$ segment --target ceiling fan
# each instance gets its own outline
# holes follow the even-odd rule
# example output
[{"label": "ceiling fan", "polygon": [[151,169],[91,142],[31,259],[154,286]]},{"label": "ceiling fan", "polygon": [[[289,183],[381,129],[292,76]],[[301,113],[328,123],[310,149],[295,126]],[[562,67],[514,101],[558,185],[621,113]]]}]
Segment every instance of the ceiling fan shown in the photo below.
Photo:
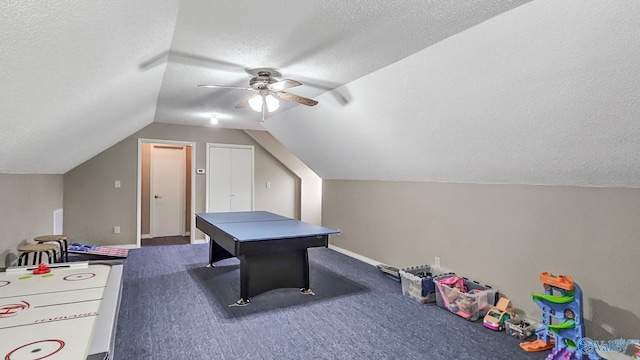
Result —
[{"label": "ceiling fan", "polygon": [[246,107],[248,105],[255,111],[262,113],[262,122],[264,121],[266,112],[272,112],[278,109],[279,105],[279,99],[290,101],[309,106],[315,106],[318,102],[311,99],[286,92],[283,90],[302,85],[299,81],[287,79],[279,80],[272,77],[272,73],[276,73],[275,70],[267,69],[250,70],[256,74],[249,82],[249,87],[216,85],[198,85],[199,87],[237,89],[251,91],[255,93],[246,97],[234,107],[238,109]]}]

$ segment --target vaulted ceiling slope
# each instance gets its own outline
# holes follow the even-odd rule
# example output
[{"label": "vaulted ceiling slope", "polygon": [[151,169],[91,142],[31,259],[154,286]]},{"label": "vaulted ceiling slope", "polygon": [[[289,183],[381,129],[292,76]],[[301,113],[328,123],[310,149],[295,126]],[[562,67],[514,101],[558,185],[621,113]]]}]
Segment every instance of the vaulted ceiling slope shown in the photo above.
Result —
[{"label": "vaulted ceiling slope", "polygon": [[[207,126],[212,112],[216,113],[223,127],[261,129],[259,115],[248,109],[233,109],[246,94],[239,90],[198,89],[201,83],[247,86],[252,68],[265,67],[276,68],[283,78],[292,78],[304,82],[293,93],[312,98],[372,72],[522,4],[528,0],[466,1],[378,0],[356,1],[329,0],[275,1],[148,0],[70,1],[5,0],[0,3],[0,127],[0,173],[64,173],[153,121]],[[293,106],[282,105],[281,113]],[[376,84],[378,89],[383,90],[385,84]]]},{"label": "vaulted ceiling slope", "polygon": [[[154,0],[94,2],[63,1],[51,2],[9,0],[0,3],[0,114],[0,173],[64,173],[153,121],[204,126],[215,112],[223,128],[266,129],[324,179],[354,179],[640,187],[640,25],[640,2],[631,0],[441,1],[404,0],[337,1],[264,1]],[[313,108],[286,102],[261,125],[259,113],[233,107],[248,95],[242,90],[198,88],[198,84],[246,86],[255,68],[274,68],[281,78],[293,78],[304,84],[289,91],[321,102]]]},{"label": "vaulted ceiling slope", "polygon": [[[320,103],[317,109],[295,108],[265,122],[266,128],[324,179],[360,179],[629,187],[640,187],[640,1],[541,1],[529,3],[502,14],[369,75],[316,98]],[[333,95],[350,93],[350,102],[341,104]]]},{"label": "vaulted ceiling slope", "polygon": [[179,4],[178,0],[41,1],[35,0],[3,0],[0,5],[0,173],[31,173],[58,174],[66,172],[152,122],[165,65],[146,71],[141,69],[139,64],[170,46]]},{"label": "vaulted ceiling slope", "polygon": [[[255,69],[264,68],[276,69],[282,79],[293,79],[302,82],[303,86],[291,88],[289,92],[302,96],[313,98],[375,71],[524,3],[530,0],[501,0],[484,2],[452,0],[438,1],[408,0],[377,0],[355,1],[334,0],[274,1],[226,1],[190,0],[181,2],[170,52],[152,60],[148,65],[168,63],[158,103],[156,121],[183,124],[207,125],[214,112],[223,127],[261,129],[260,116],[246,108],[240,110],[233,108],[250,93],[240,90],[197,88],[197,84],[247,86]],[[294,103],[281,101],[280,114],[293,107]],[[348,101],[348,94],[339,94],[341,101]]]}]

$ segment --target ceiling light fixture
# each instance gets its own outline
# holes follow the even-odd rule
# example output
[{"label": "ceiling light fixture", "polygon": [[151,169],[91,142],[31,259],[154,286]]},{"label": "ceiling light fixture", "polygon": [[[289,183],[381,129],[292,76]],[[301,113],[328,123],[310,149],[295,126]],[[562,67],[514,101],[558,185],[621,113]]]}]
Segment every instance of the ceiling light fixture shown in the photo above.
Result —
[{"label": "ceiling light fixture", "polygon": [[213,125],[217,125],[218,123],[218,119],[216,115],[217,114],[213,114],[211,118],[210,119],[210,123]]},{"label": "ceiling light fixture", "polygon": [[265,97],[266,105],[269,112],[273,112],[277,110],[279,107],[279,100],[272,95],[270,94]]},{"label": "ceiling light fixture", "polygon": [[262,105],[263,99],[262,101],[262,96],[258,94],[254,94],[256,95],[251,96],[248,101],[249,105],[254,111],[258,112],[262,111]]},{"label": "ceiling light fixture", "polygon": [[267,111],[270,112],[276,111],[279,107],[279,100],[275,97],[273,95],[269,94],[265,96],[260,94],[256,94],[250,97],[248,101],[249,105],[254,111],[258,112],[262,111],[263,102],[266,103]]}]

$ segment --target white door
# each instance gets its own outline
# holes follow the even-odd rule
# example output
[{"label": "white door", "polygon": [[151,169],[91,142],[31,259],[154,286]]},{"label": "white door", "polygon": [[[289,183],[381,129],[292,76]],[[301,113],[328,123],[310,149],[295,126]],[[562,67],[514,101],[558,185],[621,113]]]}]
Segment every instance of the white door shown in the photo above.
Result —
[{"label": "white door", "polygon": [[184,147],[161,145],[153,145],[151,150],[150,179],[150,193],[151,236],[156,237],[184,235],[185,221],[186,171],[186,155]]},{"label": "white door", "polygon": [[254,150],[253,146],[240,146],[216,144],[208,144],[208,165],[207,178],[208,191],[207,212],[248,211],[253,210],[253,170]]},{"label": "white door", "polygon": [[249,211],[253,209],[253,149],[245,148],[239,148],[235,149],[231,149],[230,180],[230,211]]},{"label": "white door", "polygon": [[231,148],[211,147],[209,150],[209,169],[207,173],[209,174],[209,187],[208,212],[226,212],[230,211],[231,180],[230,172],[231,166]]}]

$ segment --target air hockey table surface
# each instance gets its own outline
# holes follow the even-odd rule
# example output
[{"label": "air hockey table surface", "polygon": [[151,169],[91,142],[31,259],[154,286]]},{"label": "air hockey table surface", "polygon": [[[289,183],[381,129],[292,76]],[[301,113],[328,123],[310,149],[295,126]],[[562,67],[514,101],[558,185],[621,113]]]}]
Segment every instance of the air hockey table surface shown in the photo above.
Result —
[{"label": "air hockey table surface", "polygon": [[122,286],[122,263],[114,262],[85,262],[54,264],[50,265],[51,272],[44,274],[34,274],[33,270],[38,266],[27,266],[11,268],[0,274],[0,359],[5,360],[99,360],[112,359],[116,323]]}]

